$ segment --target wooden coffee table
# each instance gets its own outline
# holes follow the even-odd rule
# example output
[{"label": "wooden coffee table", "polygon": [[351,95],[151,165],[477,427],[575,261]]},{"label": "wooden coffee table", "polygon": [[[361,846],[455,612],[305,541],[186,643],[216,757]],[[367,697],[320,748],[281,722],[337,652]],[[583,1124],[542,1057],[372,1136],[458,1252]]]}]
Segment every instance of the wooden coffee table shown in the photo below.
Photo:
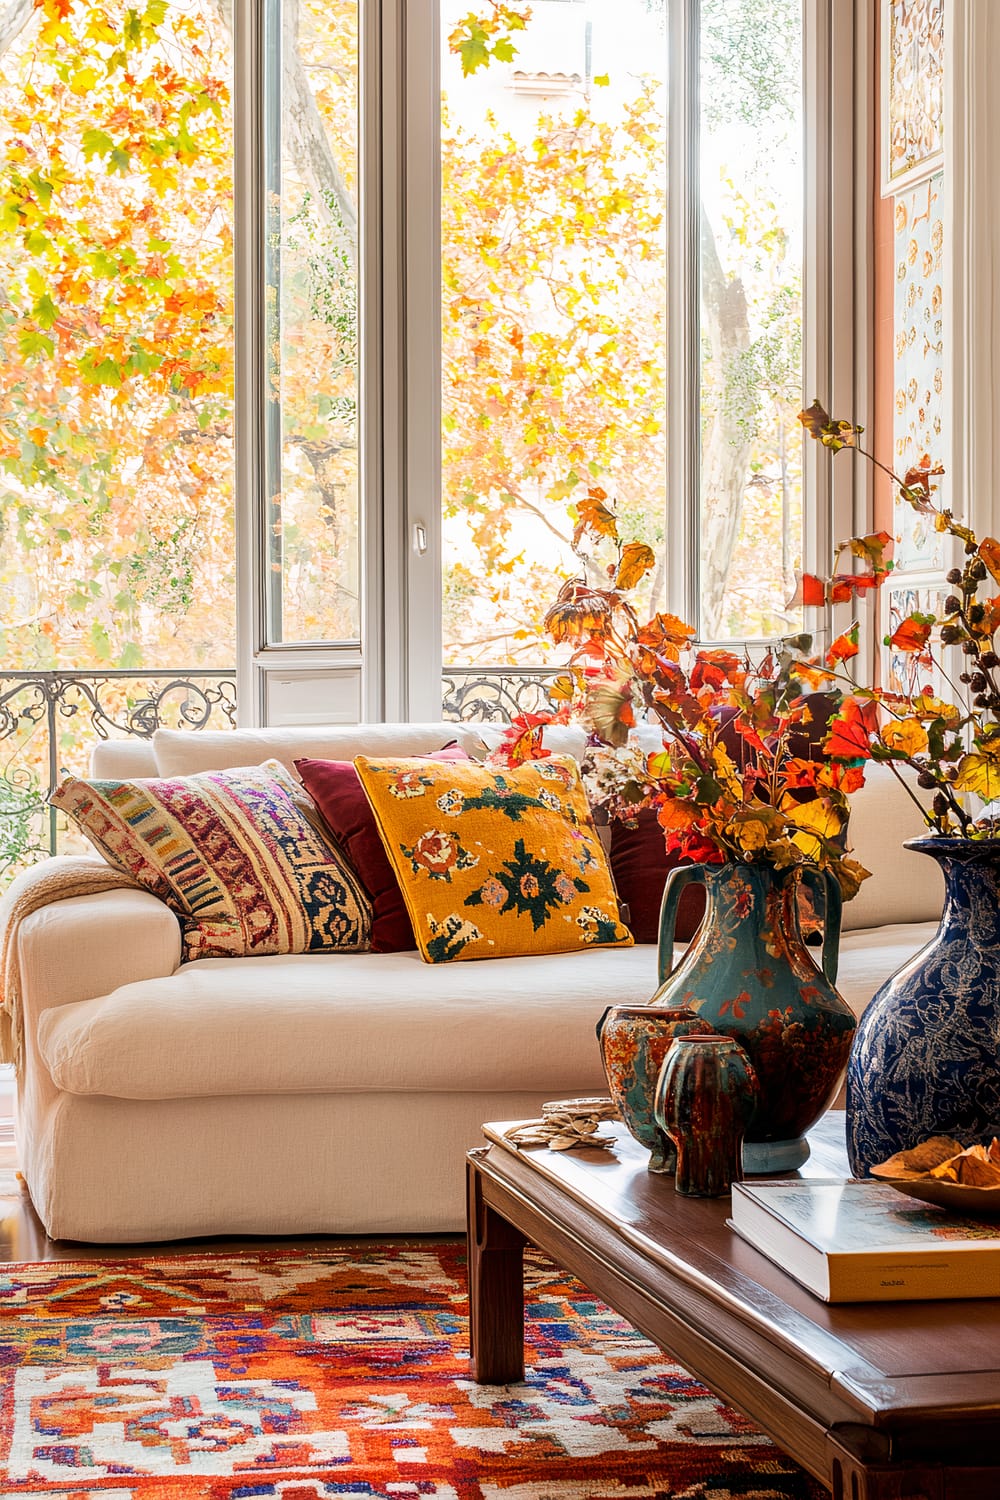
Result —
[{"label": "wooden coffee table", "polygon": [[[523,1246],[529,1241],[582,1282],[682,1365],[748,1417],[843,1500],[1000,1500],[1000,1284],[997,1300],[828,1305],[818,1300],[726,1227],[730,1199],[692,1199],[675,1194],[672,1180],[646,1171],[647,1154],[619,1126],[614,1154],[589,1149],[558,1153],[545,1148],[518,1149],[503,1141],[504,1124],[484,1126],[489,1144],[468,1156],[468,1209],[472,1368],[478,1382],[519,1382],[524,1374]],[[799,1175],[848,1177],[842,1114],[829,1114],[811,1134],[812,1157]]]}]

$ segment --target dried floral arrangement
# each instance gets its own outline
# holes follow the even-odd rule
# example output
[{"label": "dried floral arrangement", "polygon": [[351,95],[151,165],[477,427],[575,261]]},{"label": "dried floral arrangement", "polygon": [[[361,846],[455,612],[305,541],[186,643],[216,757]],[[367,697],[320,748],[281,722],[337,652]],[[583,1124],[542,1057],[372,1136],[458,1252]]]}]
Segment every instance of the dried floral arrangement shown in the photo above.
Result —
[{"label": "dried floral arrangement", "polygon": [[[945,471],[926,457],[901,478],[862,446],[863,429],[849,421],[832,419],[818,401],[799,415],[810,435],[834,455],[845,450],[889,474],[903,503],[932,519],[936,530],[957,539],[965,560],[946,574],[952,592],[946,597],[942,615],[914,612],[900,622],[885,643],[911,660],[904,692],[849,686],[831,728],[825,751],[845,766],[862,766],[870,760],[914,769],[918,788],[932,795],[926,800],[913,792],[931,832],[977,838],[995,836],[995,821],[969,804],[970,796],[987,803],[1000,796],[1000,657],[996,638],[1000,623],[1000,542],[989,536],[980,541],[974,531],[934,502],[935,478]],[[798,597],[806,605],[847,601],[881,586],[892,568],[884,555],[889,536],[885,533],[848,540],[842,547],[865,564],[860,570],[823,579],[810,574],[802,577]],[[949,686],[954,702],[935,695],[926,684],[933,671]],[[960,669],[950,675],[949,660],[961,655]]]},{"label": "dried floral arrangement", "polygon": [[[1000,541],[978,536],[932,498],[943,468],[926,457],[901,478],[862,446],[863,427],[830,416],[818,401],[798,415],[807,432],[833,455],[846,450],[890,475],[901,499],[962,545],[965,561],[946,575],[952,589],[941,616],[914,611],[884,641],[910,661],[905,692],[856,684],[846,666],[860,651],[857,621],[819,657],[805,633],[777,642],[761,661],[723,648],[697,648],[690,625],[664,612],[641,624],[630,597],[655,560],[646,543],[622,540],[614,505],[598,486],[579,503],[574,543],[582,574],[564,584],[545,621],[554,642],[573,647],[568,670],[552,687],[559,710],[515,719],[498,754],[512,763],[540,754],[544,723],[573,719],[585,723],[595,745],[585,770],[591,798],[613,817],[629,818],[641,807],[655,807],[670,851],[695,861],[767,861],[780,868],[806,862],[831,869],[849,899],[868,873],[844,851],[850,793],[863,784],[866,763],[878,761],[916,773],[904,782],[932,833],[978,838],[995,836],[998,820],[972,803],[988,804],[1000,796]],[[853,602],[880,588],[891,573],[888,532],[849,538],[839,546],[832,576],[801,575],[792,604],[815,606]],[[663,749],[650,755],[628,744],[630,730],[645,720],[663,730]],[[816,711],[817,693],[829,718],[818,757],[802,748]],[[953,690],[946,700],[928,686],[934,672]],[[948,648],[964,657],[954,681],[948,674]]]},{"label": "dried floral arrangement", "polygon": [[[660,613],[641,624],[630,596],[655,561],[647,544],[621,538],[616,510],[604,491],[594,486],[579,504],[573,544],[582,565],[581,576],[565,583],[545,620],[553,641],[573,648],[567,672],[553,685],[558,711],[519,717],[506,735],[498,757],[513,764],[543,753],[540,736],[546,722],[581,720],[597,743],[587,771],[590,793],[615,817],[632,817],[641,807],[655,807],[668,850],[695,862],[766,862],[777,868],[810,865],[831,870],[847,899],[856,893],[867,872],[844,850],[850,791],[863,784],[863,765],[811,754],[809,735],[818,687],[831,690],[822,697],[824,718],[841,703],[832,668],[856,649],[851,633],[834,642],[822,660],[810,654],[811,638],[802,635],[777,643],[760,661],[727,649],[697,647],[692,628],[672,614]],[[628,745],[629,733],[641,720],[660,725],[664,747],[648,755]]]}]

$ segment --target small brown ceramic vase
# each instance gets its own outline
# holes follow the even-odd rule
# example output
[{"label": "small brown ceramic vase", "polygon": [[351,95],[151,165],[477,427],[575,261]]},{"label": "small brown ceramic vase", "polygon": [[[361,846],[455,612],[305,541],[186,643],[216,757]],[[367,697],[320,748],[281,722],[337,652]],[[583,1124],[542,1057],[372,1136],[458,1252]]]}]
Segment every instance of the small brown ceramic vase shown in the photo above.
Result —
[{"label": "small brown ceramic vase", "polygon": [[655,1095],[655,1119],[677,1148],[676,1191],[685,1195],[714,1197],[729,1192],[732,1181],[742,1178],[742,1151],[744,1134],[755,1107],[759,1087],[754,1069],[743,1049],[733,1039],[693,1032],[677,1037],[662,1068]]},{"label": "small brown ceramic vase", "polygon": [[662,1173],[674,1171],[676,1155],[673,1143],[658,1126],[654,1117],[654,1101],[657,1082],[665,1057],[675,1037],[689,1031],[707,1032],[706,1024],[686,1007],[649,1005],[611,1006],[605,1011],[597,1028],[610,1093],[629,1131],[640,1144],[650,1151],[649,1171]]}]

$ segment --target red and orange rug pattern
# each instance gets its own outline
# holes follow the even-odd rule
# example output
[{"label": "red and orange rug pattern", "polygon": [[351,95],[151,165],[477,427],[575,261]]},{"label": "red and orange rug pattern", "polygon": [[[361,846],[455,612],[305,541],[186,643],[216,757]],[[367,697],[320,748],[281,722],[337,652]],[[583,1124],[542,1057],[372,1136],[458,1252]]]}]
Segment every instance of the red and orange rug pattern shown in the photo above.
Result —
[{"label": "red and orange rug pattern", "polygon": [[42,1495],[67,1500],[442,1500],[815,1500],[825,1493],[761,1435],[573,1281],[537,1256],[528,1258],[527,1379],[520,1385],[480,1388],[469,1377],[464,1253],[456,1243],[383,1242],[339,1245],[321,1253],[212,1254],[0,1267],[0,1493],[11,1500]]}]

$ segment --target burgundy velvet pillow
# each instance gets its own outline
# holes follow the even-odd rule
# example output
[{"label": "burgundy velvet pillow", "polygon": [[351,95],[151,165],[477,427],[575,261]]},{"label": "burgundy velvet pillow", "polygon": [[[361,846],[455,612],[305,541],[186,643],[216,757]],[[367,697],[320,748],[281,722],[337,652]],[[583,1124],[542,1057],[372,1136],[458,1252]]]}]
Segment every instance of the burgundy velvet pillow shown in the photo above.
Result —
[{"label": "burgundy velvet pillow", "polygon": [[[629,909],[628,927],[637,943],[657,943],[659,934],[659,916],[665,882],[670,870],[683,867],[683,862],[666,851],[663,831],[653,810],[644,808],[637,813],[635,828],[616,819],[611,821],[610,862],[619,898]],[[679,904],[675,935],[675,941],[689,941],[700,925],[705,907],[705,890],[701,884],[692,884],[683,891]]]},{"label": "burgundy velvet pillow", "polygon": [[[371,898],[373,910],[371,949],[375,952],[394,952],[415,949],[417,945],[400,887],[385,852],[372,811],[353,764],[348,762],[301,759],[295,765],[306,789]],[[459,745],[454,744],[422,759],[467,762],[470,758]]]}]

